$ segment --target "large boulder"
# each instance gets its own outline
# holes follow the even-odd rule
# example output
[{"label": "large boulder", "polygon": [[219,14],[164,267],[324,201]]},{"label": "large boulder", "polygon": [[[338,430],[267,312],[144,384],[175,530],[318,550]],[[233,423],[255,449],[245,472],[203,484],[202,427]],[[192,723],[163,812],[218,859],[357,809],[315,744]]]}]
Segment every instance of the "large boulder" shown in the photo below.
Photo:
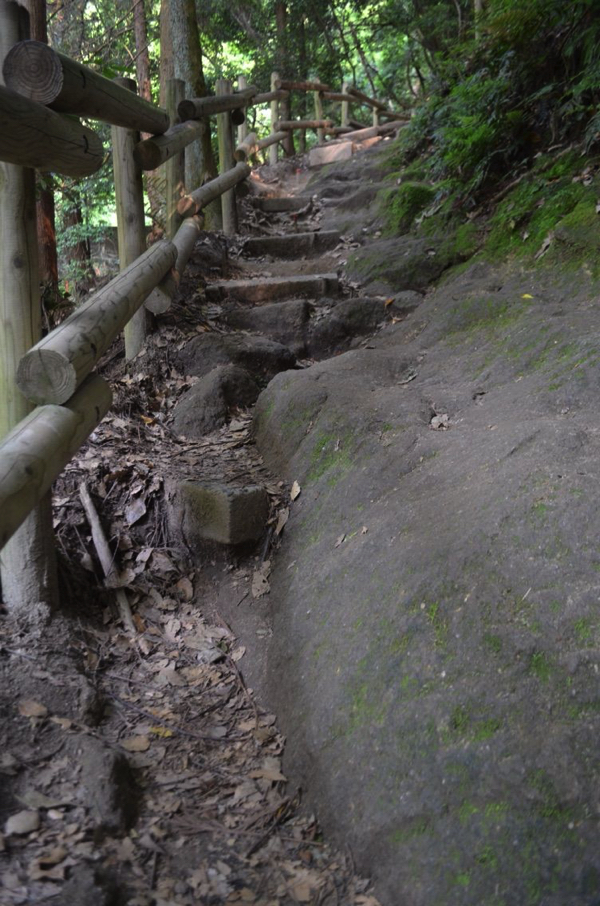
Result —
[{"label": "large boulder", "polygon": [[245,367],[257,378],[269,379],[279,372],[294,367],[295,357],[288,347],[263,337],[238,334],[203,333],[189,341],[176,357],[177,364],[186,374],[203,377],[218,365],[236,364]]},{"label": "large boulder", "polygon": [[192,439],[200,439],[206,434],[222,426],[227,422],[233,408],[245,408],[255,403],[260,391],[257,383],[245,369],[234,365],[222,365],[216,367],[203,377],[184,394],[175,407],[173,424],[177,433]]},{"label": "large boulder", "polygon": [[250,308],[246,307],[234,308],[222,314],[221,320],[230,326],[238,329],[247,330],[253,333],[259,333],[289,348],[295,355],[302,356],[306,350],[306,340],[307,328],[310,315],[310,304],[305,300],[300,299],[262,305]]},{"label": "large boulder", "polygon": [[287,773],[308,790],[326,830],[351,845],[360,869],[373,875],[384,906],[475,906],[484,903],[596,903],[600,886],[598,737],[600,733],[599,488],[600,464],[597,448],[597,360],[593,286],[577,294],[572,284],[520,273],[510,280],[478,266],[426,299],[414,318],[384,329],[367,349],[351,351],[304,371],[277,375],[257,401],[256,440],[268,466],[301,486],[271,578],[272,636],[269,643],[267,693],[287,736]]}]

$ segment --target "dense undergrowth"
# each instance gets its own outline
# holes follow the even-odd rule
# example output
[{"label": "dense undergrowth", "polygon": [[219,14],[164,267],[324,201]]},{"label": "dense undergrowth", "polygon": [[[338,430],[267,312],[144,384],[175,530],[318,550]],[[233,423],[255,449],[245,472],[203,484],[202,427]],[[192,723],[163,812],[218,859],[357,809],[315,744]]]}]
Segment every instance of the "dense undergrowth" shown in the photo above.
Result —
[{"label": "dense undergrowth", "polygon": [[596,109],[600,98],[600,8],[590,0],[528,0],[527,4],[513,0],[490,0],[476,35],[450,48],[436,60],[434,87],[417,108],[409,127],[404,130],[396,155],[399,168],[418,158],[427,178],[435,184],[438,197],[451,199],[455,206],[472,210],[513,176],[534,167],[540,152],[578,142],[586,152],[592,152],[600,139],[600,112]]}]

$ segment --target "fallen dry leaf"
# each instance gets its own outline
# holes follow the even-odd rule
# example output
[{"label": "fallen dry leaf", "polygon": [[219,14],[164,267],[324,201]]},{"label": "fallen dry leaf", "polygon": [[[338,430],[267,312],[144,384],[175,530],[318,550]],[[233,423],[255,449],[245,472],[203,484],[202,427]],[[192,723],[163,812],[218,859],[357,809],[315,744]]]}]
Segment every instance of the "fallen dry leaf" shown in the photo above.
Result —
[{"label": "fallen dry leaf", "polygon": [[300,496],[301,492],[301,488],[298,482],[294,481],[291,489],[290,496],[291,500],[294,501]]},{"label": "fallen dry leaf", "polygon": [[36,701],[28,699],[24,699],[19,702],[18,708],[19,712],[22,716],[35,718],[44,717],[48,714],[48,709],[42,704]]},{"label": "fallen dry leaf", "polygon": [[40,826],[40,818],[38,810],[24,810],[9,817],[6,821],[4,831],[7,836],[14,835],[25,835],[37,830]]},{"label": "fallen dry leaf", "polygon": [[150,746],[150,741],[147,736],[138,735],[140,736],[134,736],[124,740],[121,743],[122,747],[127,751],[132,752],[144,752],[148,750]]}]

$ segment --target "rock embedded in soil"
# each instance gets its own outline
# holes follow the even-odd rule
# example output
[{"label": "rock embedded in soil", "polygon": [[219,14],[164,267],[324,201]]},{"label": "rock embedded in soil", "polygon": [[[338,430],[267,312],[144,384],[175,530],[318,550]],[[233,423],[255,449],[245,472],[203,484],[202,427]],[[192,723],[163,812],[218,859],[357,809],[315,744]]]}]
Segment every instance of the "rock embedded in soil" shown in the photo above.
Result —
[{"label": "rock embedded in soil", "polygon": [[127,758],[123,753],[110,748],[100,740],[90,736],[77,739],[76,761],[81,766],[80,787],[85,797],[84,802],[98,828],[105,832],[122,833],[132,826],[137,816],[140,792],[136,783]]},{"label": "rock embedded in soil", "polygon": [[204,483],[192,480],[171,482],[167,490],[168,498],[169,520],[175,537],[180,536],[189,549],[204,541],[213,541],[221,544],[235,545],[258,540],[264,533],[269,510],[268,496],[264,487],[253,485],[239,487],[213,483]]},{"label": "rock embedded in soil", "polygon": [[310,316],[310,304],[305,300],[291,300],[278,303],[261,305],[253,308],[236,308],[224,313],[221,317],[222,321],[233,328],[242,329],[261,334],[288,347],[297,356],[302,356],[306,350],[306,340],[307,328]]},{"label": "rock embedded in soil", "polygon": [[174,428],[177,433],[191,439],[200,439],[206,434],[224,425],[227,421],[233,408],[248,407],[256,401],[260,391],[258,385],[246,369],[235,365],[220,365],[213,369],[180,398],[174,412]]},{"label": "rock embedded in soil", "polygon": [[244,255],[248,257],[257,257],[265,255],[273,257],[295,259],[305,255],[316,255],[335,248],[340,240],[340,233],[334,229],[325,231],[299,232],[276,236],[254,237],[246,240],[243,249]]},{"label": "rock embedded in soil", "polygon": [[271,379],[277,373],[294,367],[296,360],[290,349],[283,345],[263,337],[234,334],[204,333],[190,340],[177,356],[178,365],[187,375],[204,377],[216,366],[234,364],[243,366],[257,378]]}]

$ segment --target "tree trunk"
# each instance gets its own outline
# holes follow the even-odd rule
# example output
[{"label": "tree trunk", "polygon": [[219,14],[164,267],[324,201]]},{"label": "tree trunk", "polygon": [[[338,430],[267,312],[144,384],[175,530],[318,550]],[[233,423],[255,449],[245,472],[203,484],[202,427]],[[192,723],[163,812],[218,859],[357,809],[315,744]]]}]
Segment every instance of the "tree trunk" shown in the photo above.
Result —
[{"label": "tree trunk", "polygon": [[[285,0],[276,0],[275,7],[275,13],[277,37],[276,63],[279,73],[285,77],[293,74],[289,68],[289,56],[287,20],[287,6]],[[291,119],[291,95],[281,102],[280,113],[280,118],[286,120]],[[284,152],[288,156],[293,156],[295,152],[293,134],[291,130],[283,143]]]},{"label": "tree trunk", "polygon": [[[173,57],[174,67],[174,77],[182,79],[186,82],[185,95],[190,98],[206,96],[207,90],[203,72],[202,56],[196,9],[195,0],[171,0],[168,4],[171,46],[178,49]],[[190,191],[200,186],[208,175],[209,179],[217,175],[210,138],[210,128],[207,122],[200,141],[186,149],[186,188]]]},{"label": "tree trunk", "polygon": [[[0,323],[0,439],[29,414],[32,408],[16,387],[16,373],[19,359],[41,336],[41,310],[39,298],[36,239],[34,172],[12,164],[0,162]],[[40,614],[39,606],[46,610],[55,607],[57,595],[56,563],[53,542],[51,499],[47,494],[0,552],[0,572],[2,584],[2,598],[9,609],[33,615]],[[27,15],[16,3],[6,2],[0,4],[0,65],[12,44],[28,37]]]},{"label": "tree trunk", "polygon": [[[72,243],[65,247],[65,254],[71,270],[71,280],[65,280],[65,289],[74,297],[88,288],[91,274],[91,258],[89,241],[81,236],[73,239]],[[81,206],[78,202],[73,202],[71,206],[65,211],[63,219],[63,227],[65,231],[71,229],[76,236],[84,224]]]}]

